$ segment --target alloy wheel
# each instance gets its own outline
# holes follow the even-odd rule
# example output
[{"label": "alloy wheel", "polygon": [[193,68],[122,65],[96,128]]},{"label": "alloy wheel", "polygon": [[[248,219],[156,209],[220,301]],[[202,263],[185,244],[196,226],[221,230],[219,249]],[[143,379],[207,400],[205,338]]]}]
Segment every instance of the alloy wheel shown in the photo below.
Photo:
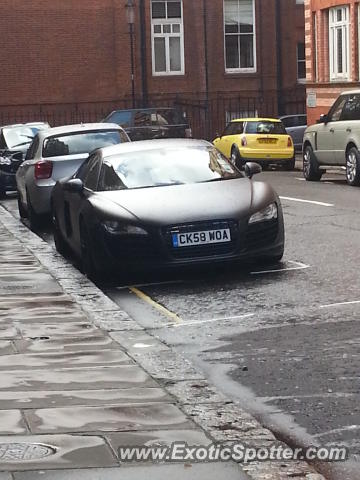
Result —
[{"label": "alloy wheel", "polygon": [[346,172],[347,178],[350,183],[354,183],[357,173],[357,158],[354,150],[350,150],[347,155],[347,159]]},{"label": "alloy wheel", "polygon": [[309,148],[306,148],[303,157],[303,170],[306,177],[309,177],[310,175],[311,163],[311,153]]}]

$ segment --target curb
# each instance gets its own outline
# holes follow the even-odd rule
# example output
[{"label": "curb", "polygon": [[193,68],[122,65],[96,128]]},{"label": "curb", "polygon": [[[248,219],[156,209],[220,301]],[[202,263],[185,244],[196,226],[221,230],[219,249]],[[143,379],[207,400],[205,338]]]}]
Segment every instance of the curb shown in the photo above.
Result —
[{"label": "curb", "polygon": [[[172,350],[154,335],[147,333],[145,328],[133,319],[63,257],[52,247],[30,230],[1,205],[0,208],[0,223],[30,251],[58,282],[63,289],[81,308],[92,323],[109,334],[127,353],[141,367],[152,377],[175,399],[178,407],[197,424],[214,443],[236,441],[254,447],[268,447],[275,445],[287,446],[284,442],[278,441],[272,432],[264,427],[253,417],[242,409],[239,404],[229,399],[211,385],[191,362]],[[266,461],[239,465],[251,480],[279,480],[293,478],[300,480],[326,480],[323,476],[317,473],[312,466],[303,461],[286,462],[282,461]],[[128,351],[121,345],[121,332],[130,331],[148,337],[159,346],[155,351],[144,353]]]}]

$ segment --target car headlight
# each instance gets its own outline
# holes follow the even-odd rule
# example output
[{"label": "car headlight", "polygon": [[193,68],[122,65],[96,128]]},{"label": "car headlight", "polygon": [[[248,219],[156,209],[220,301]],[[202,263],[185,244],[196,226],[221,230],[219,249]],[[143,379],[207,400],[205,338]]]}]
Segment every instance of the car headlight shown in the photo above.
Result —
[{"label": "car headlight", "polygon": [[276,203],[272,203],[265,208],[256,213],[251,216],[249,220],[249,224],[252,224],[260,222],[265,221],[273,220],[278,218],[278,209]]},{"label": "car headlight", "polygon": [[9,158],[5,157],[0,157],[0,165],[4,165],[8,166],[11,165],[11,160]]},{"label": "car headlight", "polygon": [[109,233],[121,235],[148,235],[148,232],[142,228],[137,226],[124,224],[120,222],[116,221],[104,221],[103,224],[105,228]]}]

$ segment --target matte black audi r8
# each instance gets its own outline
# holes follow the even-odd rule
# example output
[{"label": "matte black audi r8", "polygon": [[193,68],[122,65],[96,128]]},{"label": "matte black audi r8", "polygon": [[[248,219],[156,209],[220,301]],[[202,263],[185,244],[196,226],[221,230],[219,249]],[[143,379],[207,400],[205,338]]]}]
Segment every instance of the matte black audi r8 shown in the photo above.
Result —
[{"label": "matte black audi r8", "polygon": [[175,140],[155,140],[121,144],[96,150],[89,157],[73,177],[58,182],[53,190],[52,201],[55,243],[59,253],[70,251],[81,258],[84,271],[93,278],[108,271],[123,272],[138,268],[153,268],[230,261],[245,261],[252,259],[279,261],[282,257],[284,249],[284,229],[282,209],[278,196],[267,183],[251,181],[252,174],[262,171],[258,164],[248,163],[245,168],[245,176],[239,171],[212,145],[205,141],[179,139]]}]

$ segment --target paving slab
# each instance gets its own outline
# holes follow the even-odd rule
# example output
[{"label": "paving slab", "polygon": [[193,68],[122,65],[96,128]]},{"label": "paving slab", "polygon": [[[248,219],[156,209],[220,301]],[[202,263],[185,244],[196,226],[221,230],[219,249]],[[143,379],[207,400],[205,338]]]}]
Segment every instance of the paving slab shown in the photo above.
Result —
[{"label": "paving slab", "polygon": [[128,388],[138,386],[147,387],[158,386],[153,379],[137,366],[129,365],[124,365],[115,367],[104,367],[56,369],[39,370],[35,369],[27,370],[16,370],[5,372],[0,372],[0,383],[2,391],[31,391],[38,390],[43,391],[62,390],[77,390],[82,389],[87,390],[117,388]]},{"label": "paving slab", "polygon": [[2,355],[0,363],[0,371],[7,370],[20,370],[28,368],[45,369],[53,367],[66,368],[70,368],[78,366],[104,366],[108,365],[133,364],[133,362],[127,354],[120,350],[111,350],[87,351],[63,352],[53,352],[33,354]]},{"label": "paving slab", "polygon": [[0,339],[12,339],[19,338],[20,336],[20,334],[18,330],[15,326],[7,325],[0,325]]},{"label": "paving slab", "polygon": [[163,389],[154,387],[152,388],[132,388],[118,389],[98,390],[44,391],[26,391],[6,392],[0,391],[0,409],[9,409],[13,408],[26,409],[36,409],[50,407],[57,407],[77,405],[87,406],[86,405],[96,406],[128,404],[161,403],[169,403],[172,399]]},{"label": "paving slab", "polygon": [[45,291],[40,294],[10,294],[2,295],[0,291],[0,321],[10,321],[8,322],[18,321],[22,323],[32,322],[37,323],[46,322],[73,322],[76,320],[85,320],[86,318],[81,310],[68,295],[64,295],[64,293],[48,293]]},{"label": "paving slab", "polygon": [[10,340],[0,340],[0,356],[5,355],[16,353],[16,351],[14,343]]},{"label": "paving slab", "polygon": [[84,332],[88,333],[96,333],[98,329],[93,325],[87,322],[69,322],[63,324],[61,323],[57,324],[47,323],[45,324],[41,323],[39,324],[33,323],[30,325],[20,325],[19,329],[23,337],[28,337],[55,336],[76,336],[80,335]]},{"label": "paving slab", "polygon": [[37,410],[27,410],[23,413],[33,433],[94,432],[144,430],[169,429],[190,429],[194,426],[180,410],[174,405],[170,404],[148,404],[148,405],[97,407],[82,407],[39,409]]},{"label": "paving slab", "polygon": [[76,470],[16,473],[14,475],[14,480],[121,480],[200,480],[217,480],[221,479],[226,480],[246,480],[250,478],[242,472],[238,466],[234,464],[213,463],[211,464],[197,464],[191,465],[187,464],[175,465],[152,465],[150,470],[149,466],[133,466],[117,468],[102,469]]},{"label": "paving slab", "polygon": [[20,410],[15,410],[0,410],[0,430],[2,434],[21,434],[28,433],[27,427],[21,412]]},{"label": "paving slab", "polygon": [[[0,436],[0,470],[4,472],[29,470],[50,469],[61,469],[93,467],[112,467],[118,464],[110,449],[102,438],[97,436],[55,435],[46,435],[36,436],[32,435],[22,436],[20,435],[15,437],[5,436]],[[37,472],[34,478],[40,478],[41,472]]]},{"label": "paving slab", "polygon": [[119,350],[119,345],[109,337],[98,331],[96,334],[71,337],[44,336],[31,339],[17,340],[14,341],[15,348],[21,353],[42,352],[52,352],[50,351],[63,352],[93,350],[97,348],[102,350],[107,349],[115,349]]}]

